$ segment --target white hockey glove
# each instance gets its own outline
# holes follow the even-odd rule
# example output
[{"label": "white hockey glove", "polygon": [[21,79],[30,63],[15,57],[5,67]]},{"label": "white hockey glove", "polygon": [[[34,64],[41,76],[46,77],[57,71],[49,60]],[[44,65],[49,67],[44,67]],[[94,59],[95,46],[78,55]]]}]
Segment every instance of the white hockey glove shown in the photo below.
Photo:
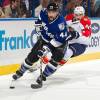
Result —
[{"label": "white hockey glove", "polygon": [[49,50],[48,46],[44,45],[42,49],[43,50],[38,50],[38,57],[41,58],[42,62],[45,64],[47,64],[51,59],[52,54],[50,48]]}]

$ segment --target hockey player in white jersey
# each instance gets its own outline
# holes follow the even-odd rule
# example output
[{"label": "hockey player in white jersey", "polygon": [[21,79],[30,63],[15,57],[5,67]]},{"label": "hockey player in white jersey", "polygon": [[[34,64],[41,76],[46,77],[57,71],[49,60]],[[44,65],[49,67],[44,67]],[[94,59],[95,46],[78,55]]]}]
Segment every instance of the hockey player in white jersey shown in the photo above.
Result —
[{"label": "hockey player in white jersey", "polygon": [[69,48],[68,46],[66,53],[65,51],[65,55],[62,61],[61,59],[62,64],[63,62],[62,66],[69,58],[78,56],[84,53],[86,50],[90,42],[91,30],[91,20],[86,16],[85,15],[85,9],[81,6],[77,6],[74,10],[74,14],[70,14],[65,17],[67,24],[69,28],[69,31],[73,31],[74,30],[78,32],[79,34],[79,38],[71,40],[70,42],[69,40]]}]

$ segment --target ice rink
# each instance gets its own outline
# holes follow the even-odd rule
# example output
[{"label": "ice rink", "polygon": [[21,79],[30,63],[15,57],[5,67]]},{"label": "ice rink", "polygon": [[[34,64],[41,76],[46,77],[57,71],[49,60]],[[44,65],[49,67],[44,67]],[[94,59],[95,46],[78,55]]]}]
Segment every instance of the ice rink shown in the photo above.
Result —
[{"label": "ice rink", "polygon": [[9,86],[11,82],[11,75],[4,76],[0,76],[0,100],[99,100],[100,98],[100,60],[93,60],[91,61],[83,62],[71,64],[67,64],[61,68],[52,76],[48,78],[46,82],[44,82],[44,84],[43,88],[35,90],[30,88],[30,84],[34,82],[38,76],[39,74],[38,72],[32,73],[27,73],[20,79],[15,83],[16,88],[12,90],[13,89],[9,89]]}]

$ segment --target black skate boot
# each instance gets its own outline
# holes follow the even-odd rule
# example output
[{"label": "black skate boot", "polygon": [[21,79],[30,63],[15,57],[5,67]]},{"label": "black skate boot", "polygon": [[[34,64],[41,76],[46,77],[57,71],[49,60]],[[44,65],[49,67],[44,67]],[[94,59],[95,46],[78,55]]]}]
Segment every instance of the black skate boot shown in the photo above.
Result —
[{"label": "black skate boot", "polygon": [[45,75],[42,74],[42,77],[41,75],[37,78],[36,82],[39,84],[41,84],[42,81],[46,81],[46,79]]}]

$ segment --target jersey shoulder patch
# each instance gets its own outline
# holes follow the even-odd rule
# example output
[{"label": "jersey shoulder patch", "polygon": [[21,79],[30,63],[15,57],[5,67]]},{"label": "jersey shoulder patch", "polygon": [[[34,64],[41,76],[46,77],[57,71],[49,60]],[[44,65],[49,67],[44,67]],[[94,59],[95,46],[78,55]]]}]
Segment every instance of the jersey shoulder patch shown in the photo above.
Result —
[{"label": "jersey shoulder patch", "polygon": [[58,20],[57,21],[59,30],[61,31],[65,29],[66,25],[66,22],[63,16],[59,16]]},{"label": "jersey shoulder patch", "polygon": [[59,25],[58,23],[58,26],[61,31],[65,29],[65,24],[64,23],[60,23]]}]

